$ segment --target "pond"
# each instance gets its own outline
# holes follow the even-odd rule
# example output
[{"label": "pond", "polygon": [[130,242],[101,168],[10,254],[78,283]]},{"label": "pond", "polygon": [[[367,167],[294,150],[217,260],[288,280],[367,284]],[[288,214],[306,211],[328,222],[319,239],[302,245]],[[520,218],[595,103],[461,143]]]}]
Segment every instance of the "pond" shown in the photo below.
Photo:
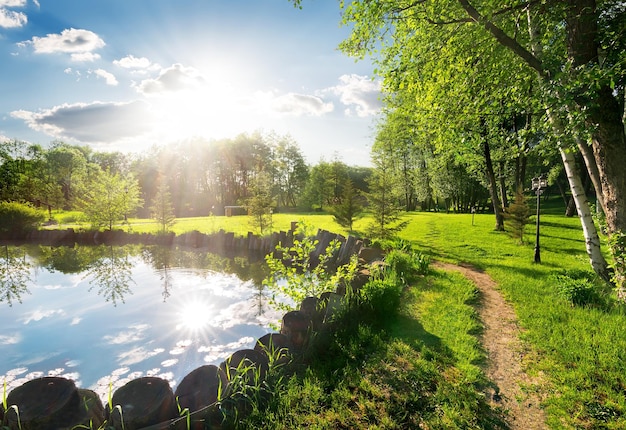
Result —
[{"label": "pond", "polygon": [[43,376],[61,376],[74,380],[78,386],[96,391],[104,401],[118,387],[139,376],[157,376],[168,380],[173,387],[189,372],[204,364],[218,364],[236,350],[253,347],[256,339],[271,331],[283,314],[269,308],[261,283],[267,269],[261,262],[253,263],[243,258],[226,258],[198,251],[154,246],[135,246],[118,247],[104,246],[84,247],[0,246],[0,383],[10,390],[31,379]]}]

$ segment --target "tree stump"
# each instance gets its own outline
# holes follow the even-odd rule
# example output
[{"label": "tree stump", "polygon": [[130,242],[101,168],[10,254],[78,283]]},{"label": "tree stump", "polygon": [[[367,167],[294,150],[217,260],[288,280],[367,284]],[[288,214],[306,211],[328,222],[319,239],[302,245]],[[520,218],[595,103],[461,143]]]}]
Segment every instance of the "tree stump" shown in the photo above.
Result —
[{"label": "tree stump", "polygon": [[267,356],[258,351],[251,349],[244,349],[235,352],[223,362],[219,366],[222,371],[224,371],[229,381],[233,381],[238,375],[241,375],[245,384],[250,385],[256,385],[266,377],[269,366]]},{"label": "tree stump", "polygon": [[268,362],[272,362],[275,364],[286,364],[290,358],[291,343],[288,337],[282,334],[276,333],[268,333],[257,340],[253,350],[259,351],[268,358]]},{"label": "tree stump", "polygon": [[106,411],[107,419],[113,424],[116,429],[138,429],[172,419],[177,417],[177,409],[174,395],[167,381],[156,377],[142,377],[129,382],[115,391],[112,398],[113,411],[109,410],[109,404]]},{"label": "tree stump", "polygon": [[311,327],[311,320],[304,312],[298,311],[292,311],[285,314],[283,317],[280,333],[287,336],[296,351],[302,350],[308,341],[309,332]]},{"label": "tree stump", "polygon": [[71,419],[77,411],[80,405],[79,393],[73,381],[64,378],[54,377],[45,377],[32,380],[12,390],[7,397],[7,405],[6,418],[10,428],[35,429],[44,429],[72,427]]},{"label": "tree stump", "polygon": [[219,400],[218,397],[219,393],[225,393],[227,389],[228,380],[223,370],[214,365],[205,365],[196,369],[183,378],[183,379],[176,389],[175,396],[178,400],[181,409],[188,408],[190,412],[193,412],[214,403]]}]

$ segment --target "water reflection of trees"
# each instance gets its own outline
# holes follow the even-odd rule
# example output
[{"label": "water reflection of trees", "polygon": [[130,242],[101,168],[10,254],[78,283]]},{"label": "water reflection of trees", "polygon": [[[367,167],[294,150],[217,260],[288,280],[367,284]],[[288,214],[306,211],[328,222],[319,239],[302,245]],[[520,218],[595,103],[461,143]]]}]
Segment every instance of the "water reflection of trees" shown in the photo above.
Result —
[{"label": "water reflection of trees", "polygon": [[[16,270],[27,265],[29,269],[40,266],[51,272],[57,271],[66,274],[83,274],[90,278],[91,290],[97,288],[97,293],[115,305],[119,302],[124,303],[124,297],[131,293],[133,257],[140,257],[144,262],[152,267],[160,277],[163,298],[164,302],[169,298],[172,292],[174,280],[173,269],[188,268],[236,275],[243,282],[252,281],[255,291],[255,303],[262,314],[266,297],[261,283],[267,275],[267,267],[263,260],[251,261],[245,257],[228,257],[197,249],[154,245],[96,246],[26,246],[21,253],[21,266],[13,262],[6,266],[5,259],[1,260],[5,272],[9,266],[12,270],[12,276],[16,279]],[[28,292],[25,286],[30,279],[26,270],[22,284],[12,281],[16,285],[25,285],[21,290],[14,286],[10,293],[12,299],[19,292]],[[4,295],[0,301],[6,301],[6,285],[7,275],[1,272],[3,282],[0,292]],[[11,246],[4,249],[6,255],[18,252],[19,248]],[[23,256],[27,252],[34,264],[30,265]]]},{"label": "water reflection of trees", "polygon": [[171,295],[172,281],[170,269],[175,268],[192,268],[236,275],[243,282],[251,280],[259,291],[259,304],[263,291],[262,282],[267,274],[267,267],[262,260],[253,263],[244,257],[227,257],[195,249],[192,250],[159,246],[145,246],[141,254],[144,261],[158,271],[162,284],[164,302]]},{"label": "water reflection of trees", "polygon": [[105,301],[110,302],[117,307],[118,300],[124,303],[124,297],[132,292],[130,288],[130,283],[133,282],[132,277],[132,263],[129,256],[128,250],[124,247],[103,246],[96,247],[103,252],[100,258],[95,259],[89,264],[86,275],[91,277],[89,291],[98,288],[97,293],[103,297]]},{"label": "water reflection of trees", "polygon": [[6,302],[10,307],[16,299],[20,303],[22,303],[22,295],[26,294],[30,294],[27,283],[31,282],[30,273],[32,267],[26,258],[26,253],[21,249],[17,247],[9,247],[5,244],[0,257],[0,302]]}]

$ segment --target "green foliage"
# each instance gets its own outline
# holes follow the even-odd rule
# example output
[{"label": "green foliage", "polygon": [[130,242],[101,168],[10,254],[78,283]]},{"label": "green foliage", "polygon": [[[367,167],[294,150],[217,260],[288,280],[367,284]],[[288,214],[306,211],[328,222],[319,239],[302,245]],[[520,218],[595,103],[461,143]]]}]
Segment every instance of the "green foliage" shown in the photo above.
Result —
[{"label": "green foliage", "polygon": [[[417,288],[405,289],[397,299],[401,286],[393,286],[390,278],[381,275],[377,281],[368,286],[369,294],[349,299],[353,304],[344,306],[332,323],[332,331],[313,337],[305,371],[299,366],[286,368],[289,377],[268,401],[265,408],[242,418],[236,428],[274,429],[313,428],[327,429],[342,428],[358,429],[393,428],[476,428],[489,429],[504,428],[495,411],[491,411],[478,387],[481,380],[480,368],[473,363],[483,356],[475,332],[478,324],[472,307],[463,301],[476,291],[472,284],[443,276],[421,281]],[[372,309],[382,297],[384,302],[373,319]],[[398,302],[396,307],[384,297],[391,291]],[[440,312],[443,305],[447,312]],[[385,314],[386,309],[394,312]]]},{"label": "green foliage", "polygon": [[248,212],[251,218],[251,224],[263,234],[272,227],[272,219],[274,202],[273,187],[272,181],[270,175],[266,172],[262,172],[251,182],[250,192],[250,196],[247,201]]},{"label": "green foliage", "polygon": [[151,207],[152,216],[160,226],[161,233],[165,233],[175,224],[176,220],[173,207],[171,194],[169,190],[169,187],[165,181],[160,181],[156,194],[153,200],[153,204]]},{"label": "green foliage", "polygon": [[579,306],[594,305],[598,304],[600,300],[597,286],[593,283],[591,274],[583,271],[566,271],[565,273],[553,275],[553,280],[557,292],[565,299],[573,305]]},{"label": "green foliage", "polygon": [[508,207],[505,213],[505,218],[508,222],[514,238],[520,239],[519,240],[520,245],[524,243],[524,235],[526,226],[529,222],[530,218],[530,210],[525,197],[521,189],[519,189],[516,194],[515,198],[515,202]]},{"label": "green foliage", "polygon": [[137,181],[131,177],[124,177],[116,173],[114,174],[108,171],[95,173],[80,200],[80,204],[87,218],[94,229],[105,227],[112,230],[115,223],[121,220],[126,220],[128,215],[131,215],[143,202],[139,195],[139,190]]},{"label": "green foliage", "polygon": [[361,203],[359,193],[355,190],[351,180],[347,179],[343,185],[343,191],[339,203],[332,206],[331,211],[334,221],[338,223],[341,226],[352,232],[354,221],[363,213],[363,206]]},{"label": "green foliage", "polygon": [[610,266],[613,270],[612,281],[617,291],[618,297],[621,301],[626,302],[626,233],[622,232],[615,232],[610,234],[608,240],[609,249],[611,253],[612,259]]},{"label": "green foliage", "polygon": [[29,205],[15,202],[0,202],[0,232],[6,233],[11,232],[22,233],[26,231],[35,229],[47,218],[44,212]]},{"label": "green foliage", "polygon": [[392,237],[400,230],[402,226],[399,222],[401,218],[401,209],[399,203],[399,194],[397,173],[393,168],[394,160],[391,153],[388,151],[386,146],[381,144],[381,148],[375,161],[375,169],[372,175],[369,179],[369,192],[366,196],[373,221],[369,224],[367,233],[369,237],[386,239]]},{"label": "green foliage", "polygon": [[[322,293],[328,291],[334,291],[338,286],[347,284],[355,275],[357,268],[356,258],[352,258],[350,263],[340,266],[335,270],[329,270],[329,262],[340,246],[340,241],[333,240],[321,254],[317,265],[312,265],[312,257],[319,241],[313,237],[310,231],[311,227],[304,222],[300,221],[294,235],[293,246],[287,246],[277,245],[275,253],[268,254],[265,258],[270,274],[263,282],[272,292],[271,304],[279,309],[288,310],[293,310],[298,307],[303,299],[310,296],[317,297]],[[290,299],[291,303],[282,302],[280,297],[286,297]]]}]

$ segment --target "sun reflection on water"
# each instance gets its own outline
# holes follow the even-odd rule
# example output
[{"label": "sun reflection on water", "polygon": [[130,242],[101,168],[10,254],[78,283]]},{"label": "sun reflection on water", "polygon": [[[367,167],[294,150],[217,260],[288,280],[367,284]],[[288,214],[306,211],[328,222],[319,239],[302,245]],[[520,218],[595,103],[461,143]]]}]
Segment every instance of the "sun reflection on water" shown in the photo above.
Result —
[{"label": "sun reflection on water", "polygon": [[176,328],[182,328],[193,331],[198,331],[205,328],[210,325],[211,319],[211,315],[214,313],[212,307],[206,303],[196,300],[192,300],[183,306],[179,314],[179,323]]}]

